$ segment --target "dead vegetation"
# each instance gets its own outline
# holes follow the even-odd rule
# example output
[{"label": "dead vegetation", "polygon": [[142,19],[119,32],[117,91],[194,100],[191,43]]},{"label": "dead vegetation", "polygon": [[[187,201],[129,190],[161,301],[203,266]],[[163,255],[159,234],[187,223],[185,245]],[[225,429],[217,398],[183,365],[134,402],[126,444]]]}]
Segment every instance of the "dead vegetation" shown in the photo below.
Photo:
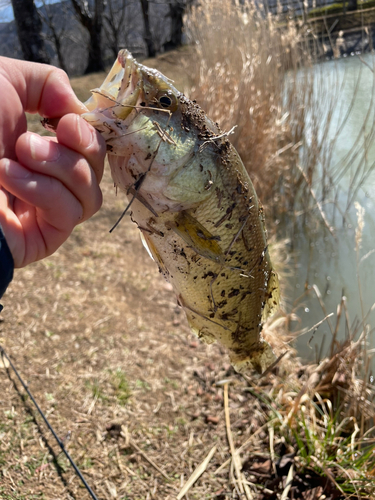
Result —
[{"label": "dead vegetation", "polygon": [[[347,192],[347,201],[341,216],[345,219],[359,190],[365,183],[375,166],[365,158],[374,139],[375,123],[374,91],[375,79],[371,73],[373,67],[363,64],[351,93],[345,93],[348,77],[332,65],[326,67],[314,65],[324,50],[317,37],[311,40],[311,29],[298,18],[268,15],[250,3],[224,1],[201,1],[186,18],[186,27],[199,64],[189,66],[191,94],[202,106],[210,117],[228,131],[237,126],[229,138],[238,151],[253,181],[259,197],[266,208],[267,226],[272,233],[280,220],[291,228],[299,224],[322,222],[332,234],[340,210],[336,203],[339,193]],[[338,159],[335,153],[340,135],[345,128],[356,101],[360,97],[357,92],[359,81],[370,76],[372,83],[368,97],[368,112],[356,134],[351,137],[347,153]],[[346,172],[351,172],[351,183],[349,187],[341,185]],[[332,50],[336,43],[332,38]]]}]

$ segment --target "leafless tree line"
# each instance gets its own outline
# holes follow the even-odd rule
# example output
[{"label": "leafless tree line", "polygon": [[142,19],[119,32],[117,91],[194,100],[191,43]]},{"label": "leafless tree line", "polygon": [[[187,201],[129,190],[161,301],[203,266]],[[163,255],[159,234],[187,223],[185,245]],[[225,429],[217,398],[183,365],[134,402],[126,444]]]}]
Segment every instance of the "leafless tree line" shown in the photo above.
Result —
[{"label": "leafless tree line", "polygon": [[194,0],[64,0],[55,2],[54,0],[40,0],[36,6],[35,0],[10,0],[12,4],[18,36],[24,59],[32,61],[56,64],[69,73],[87,73],[104,70],[105,66],[116,57],[120,48],[126,46],[139,55],[153,57],[158,53],[178,46],[182,43],[183,23],[183,14]]}]

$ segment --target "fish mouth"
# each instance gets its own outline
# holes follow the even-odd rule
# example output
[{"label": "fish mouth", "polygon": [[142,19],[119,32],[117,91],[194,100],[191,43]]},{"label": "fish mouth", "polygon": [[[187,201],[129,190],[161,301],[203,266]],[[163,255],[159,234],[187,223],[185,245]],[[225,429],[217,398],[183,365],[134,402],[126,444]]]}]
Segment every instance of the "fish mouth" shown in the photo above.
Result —
[{"label": "fish mouth", "polygon": [[90,114],[94,112],[102,112],[109,111],[113,118],[118,118],[124,120],[131,112],[138,103],[143,86],[141,71],[139,65],[128,50],[125,49],[120,51],[116,60],[108,74],[100,87],[92,90],[92,96],[84,103],[89,112],[83,115],[89,122]]},{"label": "fish mouth", "polygon": [[125,120],[134,108],[161,108],[173,112],[178,108],[178,97],[180,93],[174,88],[172,80],[166,77],[156,70],[142,65],[136,61],[128,50],[124,49],[119,52],[117,59],[100,87],[92,90],[92,95],[85,104],[89,112],[82,116],[91,123],[95,122],[95,115],[101,114],[113,119]]}]

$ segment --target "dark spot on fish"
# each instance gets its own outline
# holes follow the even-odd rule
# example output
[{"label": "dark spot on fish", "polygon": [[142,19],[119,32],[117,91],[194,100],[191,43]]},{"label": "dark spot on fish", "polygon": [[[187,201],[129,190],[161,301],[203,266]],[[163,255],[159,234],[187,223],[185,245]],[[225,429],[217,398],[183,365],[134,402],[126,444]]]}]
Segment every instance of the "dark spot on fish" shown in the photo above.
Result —
[{"label": "dark spot on fish", "polygon": [[152,153],[148,153],[146,157],[145,156],[145,160],[146,160],[150,159],[152,155],[150,154]]},{"label": "dark spot on fish", "polygon": [[215,227],[219,227],[223,222],[231,218],[233,209],[234,209],[236,205],[234,202],[232,205],[227,208],[226,213],[217,223],[216,221]]},{"label": "dark spot on fish", "polygon": [[227,306],[227,300],[224,300],[222,301],[218,303],[217,302],[217,307],[218,309],[223,308],[226,304]]},{"label": "dark spot on fish", "polygon": [[235,309],[229,312],[225,313],[224,313],[219,316],[221,320],[229,320],[230,318],[231,317],[236,316],[238,314],[238,310],[236,309]]},{"label": "dark spot on fish", "polygon": [[225,290],[222,290],[221,293],[221,297],[225,297],[225,292],[226,294]]},{"label": "dark spot on fish", "polygon": [[129,172],[134,179],[136,179],[138,176],[138,174],[133,172],[133,171],[130,167],[129,170],[128,168]]},{"label": "dark spot on fish", "polygon": [[245,299],[247,295],[251,295],[252,293],[252,291],[249,291],[249,290],[245,292],[241,295],[241,301]]},{"label": "dark spot on fish", "polygon": [[140,105],[140,106],[145,107],[146,105],[146,103],[145,102],[141,102]]},{"label": "dark spot on fish", "polygon": [[217,187],[216,187],[215,191],[218,199],[218,203],[217,207],[220,208],[221,208],[222,198],[224,193]]},{"label": "dark spot on fish", "polygon": [[215,313],[210,313],[209,317],[212,318],[216,317],[215,316]]},{"label": "dark spot on fish", "polygon": [[238,295],[240,292],[240,290],[238,289],[232,289],[232,290],[230,293],[229,291],[228,298],[231,298]]},{"label": "dark spot on fish", "polygon": [[206,273],[202,276],[202,279],[206,279],[207,277],[211,277],[215,278],[219,275],[211,271],[210,271]]}]

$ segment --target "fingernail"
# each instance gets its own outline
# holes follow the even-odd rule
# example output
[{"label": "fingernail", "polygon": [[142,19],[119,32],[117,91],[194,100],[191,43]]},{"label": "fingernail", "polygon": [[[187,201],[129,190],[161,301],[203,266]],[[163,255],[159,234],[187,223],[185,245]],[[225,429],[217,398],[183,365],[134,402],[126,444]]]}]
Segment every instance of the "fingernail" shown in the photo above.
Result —
[{"label": "fingernail", "polygon": [[93,140],[93,135],[91,127],[79,116],[77,115],[76,119],[77,121],[77,129],[79,136],[79,144],[86,147],[90,146]]},{"label": "fingernail", "polygon": [[55,142],[47,140],[36,134],[32,134],[30,137],[30,149],[32,158],[37,161],[45,161],[49,162],[56,161],[60,156],[60,152],[58,146]]},{"label": "fingernail", "polygon": [[12,162],[4,158],[3,162],[5,162],[5,171],[6,175],[10,178],[19,179],[25,179],[30,176],[31,176],[31,172],[14,161]]}]

